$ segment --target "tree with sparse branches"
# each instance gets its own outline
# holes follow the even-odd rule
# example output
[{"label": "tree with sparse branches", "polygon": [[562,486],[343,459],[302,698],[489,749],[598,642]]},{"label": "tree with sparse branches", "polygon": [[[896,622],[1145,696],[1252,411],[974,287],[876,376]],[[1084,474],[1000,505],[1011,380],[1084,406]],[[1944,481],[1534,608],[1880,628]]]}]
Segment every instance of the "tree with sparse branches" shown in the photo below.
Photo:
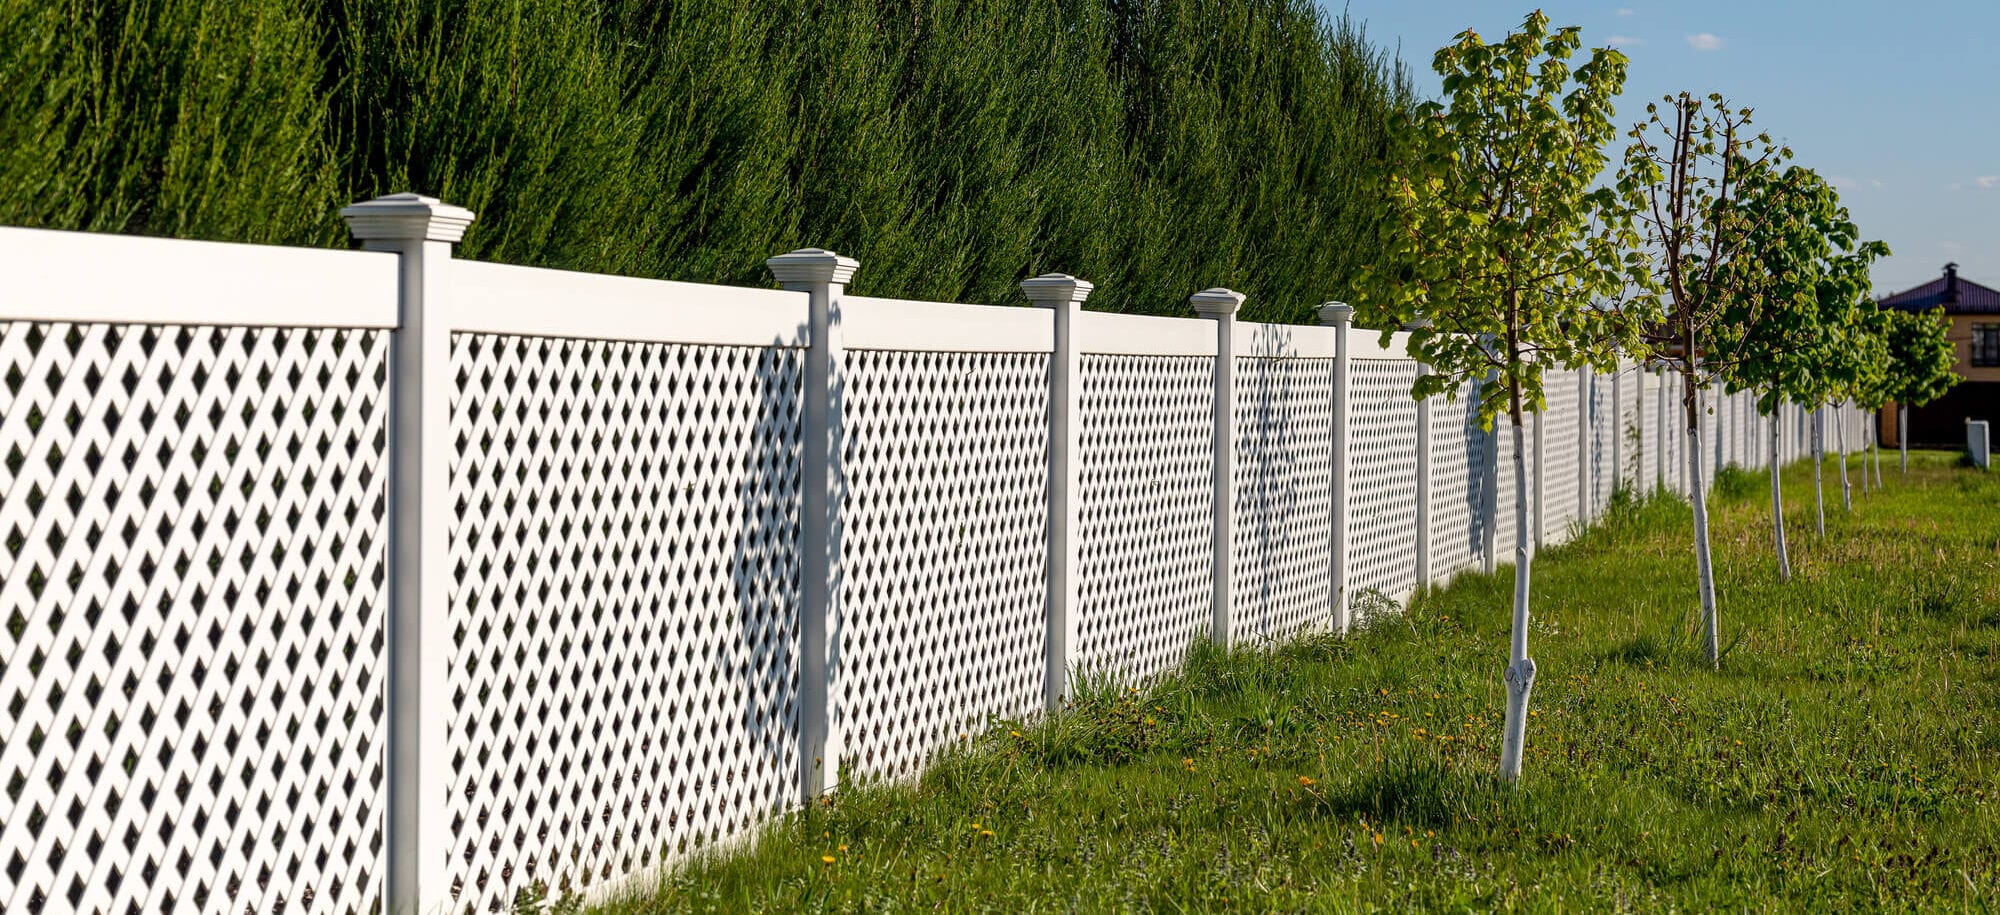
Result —
[{"label": "tree with sparse branches", "polygon": [[1636,342],[1636,328],[1625,313],[1591,304],[1649,276],[1626,210],[1612,189],[1593,185],[1607,161],[1602,149],[1615,135],[1612,102],[1624,83],[1626,57],[1612,49],[1594,49],[1580,66],[1571,66],[1582,40],[1576,27],[1550,29],[1548,18],[1537,10],[1517,30],[1491,45],[1469,30],[1434,55],[1446,99],[1417,107],[1405,128],[1406,147],[1390,183],[1401,216],[1395,239],[1402,272],[1364,277],[1363,312],[1388,329],[1417,321],[1408,352],[1431,369],[1413,385],[1413,397],[1452,396],[1467,382],[1479,382],[1478,417],[1488,430],[1503,413],[1511,425],[1516,512],[1513,616],[1501,776],[1511,783],[1519,778],[1535,665],[1528,653],[1531,501],[1523,459],[1525,418],[1544,407],[1543,372],[1553,367],[1611,369],[1621,346]]},{"label": "tree with sparse branches", "polygon": [[1717,336],[1730,332],[1726,314],[1757,275],[1749,265],[1752,238],[1770,216],[1742,203],[1759,182],[1770,180],[1778,163],[1790,157],[1790,150],[1773,142],[1767,134],[1751,132],[1751,109],[1730,107],[1718,94],[1700,98],[1685,92],[1648,105],[1647,116],[1627,133],[1631,140],[1616,182],[1619,194],[1634,212],[1644,244],[1654,252],[1654,275],[1629,308],[1658,316],[1644,330],[1645,349],[1681,381],[1680,412],[1685,435],[1699,592],[1708,662],[1720,666],[1719,624],[1701,464],[1701,392],[1720,377],[1727,365],[1716,349]]}]

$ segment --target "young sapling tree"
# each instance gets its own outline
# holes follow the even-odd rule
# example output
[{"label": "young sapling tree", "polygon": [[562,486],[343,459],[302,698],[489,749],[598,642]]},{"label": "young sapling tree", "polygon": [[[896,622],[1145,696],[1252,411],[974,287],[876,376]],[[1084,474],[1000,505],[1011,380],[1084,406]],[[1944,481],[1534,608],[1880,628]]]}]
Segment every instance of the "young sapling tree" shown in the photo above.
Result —
[{"label": "young sapling tree", "polygon": [[1953,370],[1955,351],[1948,337],[1949,321],[1938,313],[1892,310],[1887,312],[1891,317],[1887,339],[1890,366],[1887,387],[1897,407],[1897,432],[1901,471],[1908,475],[1908,409],[1912,406],[1922,406],[1941,396],[1960,380]]},{"label": "young sapling tree", "polygon": [[1756,208],[1742,205],[1746,187],[1769,179],[1774,163],[1790,157],[1790,149],[1777,145],[1765,134],[1751,132],[1751,110],[1729,106],[1718,94],[1702,98],[1684,92],[1647,106],[1647,117],[1634,126],[1617,181],[1618,192],[1635,215],[1646,246],[1654,253],[1654,276],[1647,288],[1664,300],[1664,315],[1645,328],[1645,345],[1656,361],[1674,373],[1680,383],[1680,416],[1687,442],[1684,452],[1693,514],[1698,587],[1708,661],[1720,666],[1719,625],[1701,460],[1701,392],[1718,378],[1725,366],[1710,353],[1729,305],[1743,297],[1743,288],[1757,276],[1746,264],[1753,234],[1768,217]]},{"label": "young sapling tree", "polygon": [[1594,49],[1580,66],[1571,67],[1581,43],[1576,27],[1553,29],[1539,10],[1500,42],[1490,44],[1467,30],[1433,57],[1446,99],[1416,108],[1405,132],[1406,149],[1390,183],[1399,215],[1395,241],[1408,266],[1395,276],[1369,276],[1363,307],[1382,327],[1395,328],[1423,318],[1409,338],[1409,353],[1431,368],[1413,387],[1413,396],[1454,395],[1466,381],[1482,381],[1477,416],[1488,430],[1505,414],[1513,441],[1515,552],[1512,636],[1505,681],[1508,696],[1500,775],[1510,783],[1519,779],[1535,665],[1528,651],[1532,504],[1524,459],[1526,416],[1544,407],[1543,372],[1550,367],[1612,369],[1620,348],[1636,342],[1636,324],[1624,313],[1592,304],[1650,278],[1626,209],[1611,189],[1592,186],[1607,160],[1602,148],[1615,134],[1612,102],[1623,84],[1627,59],[1615,50]]},{"label": "young sapling tree", "polygon": [[1791,166],[1752,170],[1738,205],[1746,211],[1748,238],[1745,255],[1733,266],[1743,274],[1728,305],[1715,340],[1716,357],[1731,388],[1758,391],[1760,412],[1770,416],[1769,463],[1774,538],[1781,578],[1790,580],[1790,562],[1785,536],[1776,414],[1784,403],[1818,403],[1832,384],[1835,373],[1848,370],[1854,354],[1845,351],[1839,329],[1853,321],[1854,302],[1866,287],[1866,263],[1887,251],[1879,242],[1861,243],[1831,184],[1808,168]]}]

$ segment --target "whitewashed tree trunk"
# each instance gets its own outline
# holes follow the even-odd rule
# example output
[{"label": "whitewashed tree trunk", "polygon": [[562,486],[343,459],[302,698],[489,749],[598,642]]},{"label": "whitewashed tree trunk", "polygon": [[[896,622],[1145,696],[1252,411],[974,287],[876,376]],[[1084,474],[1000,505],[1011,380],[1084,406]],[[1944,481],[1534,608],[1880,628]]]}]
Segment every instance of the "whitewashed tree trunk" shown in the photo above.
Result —
[{"label": "whitewashed tree trunk", "polygon": [[1687,427],[1687,469],[1690,489],[1689,496],[1693,511],[1696,557],[1706,652],[1711,666],[1719,668],[1719,625],[1702,470],[1699,392],[1688,379],[1684,392]]},{"label": "whitewashed tree trunk", "polygon": [[1908,437],[1907,424],[1907,407],[1899,403],[1897,408],[1898,412],[1898,446],[1900,454],[1900,470],[1906,477],[1908,468],[1908,454],[1907,441]]},{"label": "whitewashed tree trunk", "polygon": [[1825,537],[1825,525],[1823,465],[1824,447],[1824,415],[1819,408],[1815,408],[1812,435],[1812,459],[1814,463],[1816,529],[1818,536]]},{"label": "whitewashed tree trunk", "polygon": [[1774,412],[1770,419],[1769,452],[1769,463],[1775,544],[1781,580],[1789,581],[1791,576],[1785,530],[1781,491],[1781,471],[1780,448],[1781,426],[1779,416]]},{"label": "whitewashed tree trunk", "polygon": [[1869,465],[1869,457],[1872,447],[1872,423],[1864,423],[1862,428],[1863,436],[1863,447],[1860,478],[1864,495],[1871,491],[1871,486],[1868,469]]},{"label": "whitewashed tree trunk", "polygon": [[1871,435],[1870,439],[1871,449],[1875,471],[1875,488],[1880,491],[1884,486],[1881,474],[1881,452],[1879,440],[1879,410],[1870,423]]},{"label": "whitewashed tree trunk", "polygon": [[1834,413],[1835,420],[1836,438],[1840,445],[1839,458],[1840,476],[1843,510],[1852,513],[1852,495],[1848,467],[1848,454],[1845,449],[1846,443],[1844,425],[1845,409],[1837,409]]},{"label": "whitewashed tree trunk", "polygon": [[1536,673],[1534,661],[1527,654],[1531,562],[1528,546],[1530,542],[1527,522],[1528,488],[1523,457],[1525,450],[1524,433],[1519,417],[1515,415],[1512,431],[1514,444],[1513,457],[1516,490],[1514,612],[1509,664],[1504,675],[1507,697],[1507,705],[1500,770],[1501,777],[1510,784],[1517,782],[1521,773],[1529,701]]}]

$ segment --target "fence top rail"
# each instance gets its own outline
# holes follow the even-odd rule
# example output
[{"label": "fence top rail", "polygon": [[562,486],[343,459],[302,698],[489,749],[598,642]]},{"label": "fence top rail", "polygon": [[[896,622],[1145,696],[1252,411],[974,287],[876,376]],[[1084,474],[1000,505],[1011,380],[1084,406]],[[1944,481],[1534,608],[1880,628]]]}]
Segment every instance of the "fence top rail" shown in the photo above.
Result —
[{"label": "fence top rail", "polygon": [[[1326,326],[1240,322],[1232,336],[1234,354],[1238,357],[1263,358],[1335,358],[1338,354],[1338,335],[1334,328]],[[1358,342],[1356,338],[1367,335],[1350,331],[1350,343]]]},{"label": "fence top rail", "polygon": [[809,345],[807,293],[646,279],[458,260],[451,264],[451,294],[446,298],[445,319],[451,331],[680,344],[797,347]]},{"label": "fence top rail", "polygon": [[1048,353],[1053,351],[1053,318],[1046,308],[958,304],[847,295],[841,300],[843,344],[847,349],[943,352],[987,352]]},{"label": "fence top rail", "polygon": [[1192,356],[1214,357],[1217,353],[1217,334],[1214,321],[1210,319],[1182,318],[1086,311],[1077,315],[1074,329],[1078,351],[1084,353],[1114,355]]},{"label": "fence top rail", "polygon": [[302,248],[0,227],[0,320],[241,326],[391,328],[397,324],[399,261],[393,253]]}]

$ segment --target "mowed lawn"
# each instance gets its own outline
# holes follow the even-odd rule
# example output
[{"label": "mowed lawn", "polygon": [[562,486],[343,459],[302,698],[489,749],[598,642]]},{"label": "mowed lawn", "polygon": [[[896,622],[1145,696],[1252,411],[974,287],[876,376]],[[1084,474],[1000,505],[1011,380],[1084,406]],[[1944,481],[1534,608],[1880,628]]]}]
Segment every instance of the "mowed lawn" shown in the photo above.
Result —
[{"label": "mowed lawn", "polygon": [[1524,777],[1517,789],[1493,781],[1501,727],[1511,574],[1465,577],[1348,638],[1314,637],[1267,652],[1199,650],[1180,676],[1138,691],[1093,688],[1068,715],[1037,725],[1001,722],[912,785],[858,787],[768,829],[750,850],[682,867],[653,891],[610,904],[604,911],[1177,911],[1984,910],[2000,906],[2000,475],[1955,467],[1956,455],[1921,453],[1906,478],[1885,453],[1886,492],[1856,493],[1854,513],[1841,512],[1835,463],[1828,461],[1828,534],[1813,534],[1810,464],[1792,466],[1785,481],[1795,580],[1777,580],[1764,476],[1737,474],[1723,481],[1714,518],[1725,657],[1720,673],[1700,661],[1689,507],[1671,499],[1621,504],[1606,525],[1536,561],[1532,650],[1540,666]]}]

